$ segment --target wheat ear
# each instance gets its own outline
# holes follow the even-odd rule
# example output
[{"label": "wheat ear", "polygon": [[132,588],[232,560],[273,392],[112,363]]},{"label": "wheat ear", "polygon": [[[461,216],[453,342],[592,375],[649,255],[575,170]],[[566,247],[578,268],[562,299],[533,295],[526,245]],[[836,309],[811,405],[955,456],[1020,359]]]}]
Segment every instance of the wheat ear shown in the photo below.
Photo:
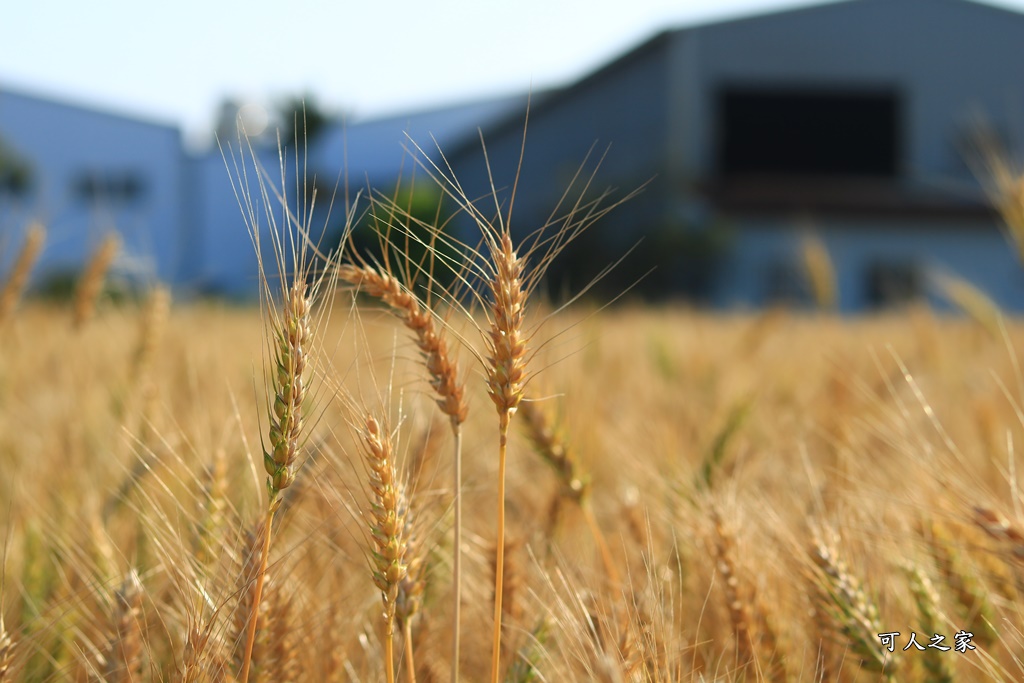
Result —
[{"label": "wheat ear", "polygon": [[464,385],[460,382],[458,365],[449,351],[443,329],[439,329],[429,308],[385,268],[376,268],[366,263],[362,265],[344,264],[338,268],[338,279],[356,287],[364,293],[380,300],[391,308],[407,328],[413,332],[431,378],[431,385],[438,397],[436,402],[440,409],[449,419],[454,441],[453,470],[454,545],[453,550],[453,633],[452,656],[453,680],[457,680],[458,664],[460,660],[462,503],[461,498],[462,462],[462,424],[468,415],[468,405],[464,393]]},{"label": "wheat ear", "polygon": [[990,130],[984,129],[973,139],[976,146],[974,162],[976,175],[980,178],[993,206],[998,210],[1008,229],[1017,251],[1018,258],[1024,261],[1024,177],[1020,173],[1019,166],[1012,161],[1001,147],[996,136]]},{"label": "wheat ear", "polygon": [[390,438],[373,416],[367,416],[362,432],[363,442],[368,464],[371,499],[369,523],[372,542],[373,578],[375,586],[381,590],[384,607],[385,629],[385,660],[387,683],[394,683],[394,661],[393,646],[396,612],[402,581],[406,578],[408,570],[405,560],[407,545],[405,538],[405,507]]},{"label": "wheat ear", "polygon": [[814,301],[818,308],[822,310],[829,310],[834,309],[838,301],[838,292],[836,272],[833,263],[826,246],[818,237],[809,236],[804,239],[801,249],[803,265]]},{"label": "wheat ear", "polygon": [[505,481],[506,459],[509,425],[523,397],[526,378],[526,343],[523,332],[526,296],[523,280],[525,261],[517,256],[508,233],[504,232],[488,239],[494,272],[488,284],[492,300],[490,328],[485,338],[489,356],[485,367],[488,393],[498,412],[499,420],[498,509],[495,567],[494,620],[491,678],[493,683],[499,680],[505,536]]},{"label": "wheat ear", "polygon": [[273,375],[274,398],[269,435],[270,451],[264,453],[264,466],[268,476],[267,482],[268,500],[260,563],[255,585],[252,608],[249,616],[245,648],[239,680],[244,683],[248,680],[259,609],[270,546],[274,516],[282,502],[282,493],[295,479],[303,425],[302,404],[305,397],[304,376],[311,338],[311,314],[312,304],[306,282],[297,274],[288,290],[281,318],[274,329],[275,343],[275,371]]},{"label": "wheat ear", "polygon": [[818,572],[815,597],[819,607],[830,616],[836,630],[844,636],[853,653],[859,657],[863,667],[881,673],[885,680],[892,680],[895,664],[878,644],[878,635],[882,630],[878,608],[838,554],[835,542],[823,540],[820,534],[815,533],[810,553]]},{"label": "wheat ear", "polygon": [[417,344],[424,357],[426,366],[431,376],[431,384],[438,396],[437,403],[442,412],[456,425],[463,423],[466,419],[468,411],[463,385],[459,382],[458,366],[449,351],[443,330],[438,329],[431,311],[393,275],[368,265],[343,264],[337,269],[338,279],[357,287],[360,292],[380,300],[391,308],[407,328],[415,334]]},{"label": "wheat ear", "polygon": [[[557,496],[574,501],[579,507],[598,548],[606,573],[613,583],[619,584],[620,576],[612,558],[610,550],[594,514],[589,496],[590,490],[590,480],[580,469],[577,459],[551,424],[546,413],[533,401],[526,400],[520,403],[519,409],[523,417],[528,437],[541,459],[554,469],[562,485]],[[552,506],[553,515],[558,509]]]},{"label": "wheat ear", "polygon": [[1010,561],[1024,567],[1024,527],[1011,521],[997,511],[981,506],[974,506],[974,523],[993,539],[1006,546],[1006,555]]},{"label": "wheat ear", "polygon": [[1001,341],[1003,333],[1003,313],[998,305],[980,289],[966,280],[949,274],[936,273],[931,277],[943,296],[982,327],[993,339]]},{"label": "wheat ear", "polygon": [[73,324],[76,329],[81,327],[92,318],[95,312],[97,299],[102,289],[106,274],[120,250],[120,240],[116,234],[110,233],[104,239],[90,259],[79,281],[75,296],[73,311]]},{"label": "wheat ear", "polygon": [[44,245],[46,234],[45,228],[40,223],[34,223],[29,229],[21,249],[18,254],[10,274],[0,293],[0,324],[7,320],[16,306],[23,292],[30,273]]},{"label": "wheat ear", "polygon": [[[909,564],[905,569],[908,575],[910,589],[921,620],[921,624],[926,634],[938,633],[941,625],[940,615],[939,596],[930,579],[922,568],[915,564]],[[946,657],[924,657],[923,666],[928,675],[928,680],[937,683],[952,683],[955,679],[954,671],[948,665]]]},{"label": "wheat ear", "polygon": [[204,679],[204,675],[210,666],[206,664],[207,658],[212,658],[210,650],[215,641],[211,622],[206,622],[200,617],[190,617],[187,625],[182,657],[182,667],[179,675],[176,680],[180,683],[198,683]]},{"label": "wheat ear", "polygon": [[415,683],[416,673],[414,655],[412,625],[413,619],[420,611],[426,586],[426,558],[423,553],[424,549],[423,545],[415,535],[411,502],[415,492],[410,490],[410,504],[407,508],[404,523],[404,538],[406,545],[407,568],[404,577],[399,584],[396,605],[396,622],[403,635],[405,651],[405,666],[409,683]]},{"label": "wheat ear", "polygon": [[14,658],[15,648],[15,643],[7,630],[3,620],[2,614],[0,614],[0,683],[2,683],[8,679],[7,675]]},{"label": "wheat ear", "polygon": [[[463,251],[465,268],[453,268],[460,283],[472,289],[478,280],[486,286],[490,297],[475,290],[471,296],[489,310],[487,329],[482,329],[488,357],[480,357],[487,381],[488,392],[499,414],[498,510],[496,548],[494,630],[492,641],[492,683],[497,683],[500,665],[502,570],[504,561],[505,471],[509,424],[522,399],[527,378],[527,334],[523,327],[526,301],[556,256],[597,220],[622,201],[634,196],[634,192],[610,206],[600,206],[608,191],[593,199],[584,199],[597,171],[583,180],[584,188],[575,202],[568,202],[568,197],[580,174],[576,175],[558,202],[548,221],[526,238],[521,256],[517,254],[511,239],[509,226],[525,151],[525,127],[519,162],[504,215],[485,146],[483,150],[491,196],[494,200],[496,212],[495,222],[485,216],[469,197],[445,160],[446,170],[428,159],[419,165],[478,227],[482,234],[482,246],[474,247],[456,240],[441,240],[445,245]],[[452,682],[458,682],[458,661],[453,661]],[[534,268],[527,274],[526,261],[535,257]],[[603,276],[605,271],[592,281],[587,289]],[[555,229],[555,234],[544,235],[550,229]],[[465,276],[471,272],[473,283]],[[573,205],[565,211],[566,202]]]},{"label": "wheat ear", "polygon": [[995,621],[992,604],[989,598],[989,594],[979,579],[977,572],[973,570],[963,548],[954,537],[952,529],[939,522],[933,522],[925,530],[939,574],[946,586],[951,590],[964,618],[978,625],[974,628],[975,642],[987,645],[997,637],[990,625]]},{"label": "wheat ear", "polygon": [[142,585],[137,573],[133,569],[126,577],[122,585],[115,593],[116,603],[114,626],[114,632],[108,644],[104,657],[104,681],[130,681],[135,678],[143,646],[140,621],[142,614]]},{"label": "wheat ear", "polygon": [[735,538],[731,530],[726,527],[717,509],[712,509],[711,516],[714,527],[714,555],[717,562],[717,569],[724,579],[723,589],[736,646],[737,664],[741,669],[748,667],[755,659],[752,644],[751,616],[747,605],[740,592],[739,579],[736,574],[736,565],[734,560]]}]

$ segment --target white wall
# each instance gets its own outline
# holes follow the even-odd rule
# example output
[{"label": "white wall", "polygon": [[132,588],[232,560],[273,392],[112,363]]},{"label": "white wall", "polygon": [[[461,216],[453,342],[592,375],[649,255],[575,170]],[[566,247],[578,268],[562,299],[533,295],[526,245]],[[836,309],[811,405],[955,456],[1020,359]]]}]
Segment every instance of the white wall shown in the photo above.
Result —
[{"label": "white wall", "polygon": [[[676,34],[676,41],[691,44],[674,52],[681,59],[698,59],[697,72],[686,84],[698,112],[685,120],[690,165],[708,170],[714,161],[715,93],[722,84],[802,85],[896,87],[902,94],[904,109],[905,147],[902,160],[904,170],[914,179],[964,178],[968,173],[956,141],[966,131],[973,112],[982,112],[997,125],[1019,135],[1024,107],[1024,15],[963,0],[855,0],[704,26]],[[679,73],[694,70],[693,64],[678,68]]]},{"label": "white wall", "polygon": [[[898,160],[899,183],[980,199],[980,188],[964,158],[962,144],[980,113],[999,129],[1018,135],[1024,134],[1024,15],[965,0],[852,0],[698,27],[673,34],[673,71],[679,78],[671,125],[677,126],[671,136],[681,151],[671,159],[679,176],[706,177],[713,172],[716,159],[716,99],[721,86],[758,86],[893,89],[899,94],[902,110],[902,146]],[[900,261],[953,272],[989,292],[1002,306],[1024,310],[1024,271],[994,219],[910,218],[853,219],[826,214],[811,217],[838,267],[843,310],[858,310],[866,306],[866,281],[869,264],[882,260]],[[725,305],[765,304],[765,272],[778,262],[798,263],[801,233],[795,217],[744,213],[728,217],[736,237],[732,254],[719,281],[717,303]]]},{"label": "white wall", "polygon": [[[868,272],[873,264],[906,264],[916,269],[921,276],[923,289],[935,300],[937,292],[926,284],[930,273],[954,274],[983,290],[1005,309],[1018,311],[1024,308],[1024,270],[1015,249],[1004,234],[982,223],[975,222],[965,226],[847,218],[810,226],[827,249],[836,271],[840,311],[863,311],[872,307],[867,295]],[[772,303],[767,297],[767,280],[772,267],[788,264],[800,275],[802,243],[809,231],[792,220],[767,216],[759,218],[749,218],[743,227],[742,237],[734,243],[717,288],[716,304],[728,307],[760,306]]]},{"label": "white wall", "polygon": [[[120,264],[142,277],[176,283],[194,237],[183,197],[185,166],[179,130],[173,126],[146,122],[0,89],[0,135],[8,146],[31,164],[35,178],[31,191],[20,201],[0,201],[0,230],[8,244],[17,244],[28,220],[40,219],[48,228],[47,246],[36,272],[38,279],[51,270],[78,269],[106,232],[115,231],[123,238],[124,254]],[[135,199],[83,198],[75,186],[85,174],[113,175],[132,174],[141,184],[141,190]]]},{"label": "white wall", "polygon": [[[187,285],[198,293],[210,293],[243,299],[253,299],[259,295],[259,267],[251,234],[253,230],[260,236],[264,257],[272,257],[269,206],[277,226],[282,228],[286,221],[277,196],[283,183],[290,197],[295,194],[294,171],[286,169],[287,177],[282,184],[277,150],[267,148],[241,151],[237,140],[225,145],[223,150],[213,150],[190,161],[191,194],[196,204],[201,238],[192,253],[195,261],[190,270]],[[264,198],[258,168],[262,168],[268,201]],[[276,265],[271,261],[268,265],[271,273],[276,272]]]}]

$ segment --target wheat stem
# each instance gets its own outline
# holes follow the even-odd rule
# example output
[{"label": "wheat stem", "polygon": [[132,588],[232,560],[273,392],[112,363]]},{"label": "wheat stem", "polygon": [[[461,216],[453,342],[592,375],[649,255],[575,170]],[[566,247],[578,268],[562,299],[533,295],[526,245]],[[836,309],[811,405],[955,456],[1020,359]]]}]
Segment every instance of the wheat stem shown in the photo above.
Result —
[{"label": "wheat stem", "polygon": [[405,662],[407,683],[415,683],[416,681],[413,646],[412,641],[411,620],[405,620],[403,627],[403,632],[405,655]]},{"label": "wheat stem", "polygon": [[142,585],[137,573],[133,569],[127,575],[122,585],[115,593],[115,612],[114,627],[105,658],[105,681],[131,681],[135,676],[143,649],[142,635],[140,624],[142,613]]},{"label": "wheat stem", "polygon": [[385,652],[384,656],[385,660],[386,678],[387,683],[394,683],[394,665],[393,642],[393,634],[389,633],[386,638],[384,644],[385,648]]},{"label": "wheat stem", "polygon": [[616,568],[604,535],[596,519],[589,499],[590,487],[589,479],[579,471],[578,463],[564,442],[552,427],[545,412],[533,401],[528,400],[520,402],[519,409],[523,416],[527,430],[527,435],[539,456],[556,471],[562,484],[557,496],[571,499],[579,506],[600,554],[606,573],[613,583],[620,583],[620,576]]},{"label": "wheat stem", "polygon": [[312,303],[304,279],[295,279],[288,290],[281,320],[274,329],[276,346],[274,353],[276,367],[273,374],[274,396],[270,417],[269,439],[271,450],[264,453],[264,467],[267,474],[268,505],[260,566],[257,576],[240,677],[241,683],[247,683],[256,631],[256,626],[270,546],[273,519],[283,500],[282,493],[294,481],[303,422],[302,411],[305,390],[303,378],[311,339],[310,319]]},{"label": "wheat stem", "polygon": [[493,302],[490,328],[486,337],[489,355],[486,368],[488,393],[497,410],[499,417],[498,515],[497,526],[495,588],[495,609],[492,663],[492,683],[498,683],[500,661],[504,542],[505,528],[505,479],[507,444],[510,421],[522,401],[526,380],[526,342],[523,336],[523,331],[527,293],[523,279],[525,260],[517,255],[508,234],[503,232],[490,240],[490,250],[493,263],[493,276],[488,284]]},{"label": "wheat stem", "polygon": [[390,436],[373,416],[367,416],[362,434],[370,476],[371,507],[368,517],[372,544],[373,574],[374,585],[380,590],[385,610],[385,658],[387,683],[394,683],[394,664],[393,645],[397,607],[403,580],[408,576],[408,567],[405,563],[408,546],[406,535],[406,504],[399,480]]},{"label": "wheat stem", "polygon": [[10,633],[6,629],[3,619],[2,613],[0,613],[0,683],[7,680],[7,673],[14,659],[14,651],[16,643],[11,637]]},{"label": "wheat stem", "polygon": [[252,607],[247,623],[246,640],[242,665],[238,680],[242,683],[247,683],[250,670],[252,653],[256,635],[259,609],[268,562],[272,524],[276,508],[270,507],[267,512],[261,552],[261,558],[253,595]]},{"label": "wheat stem", "polygon": [[461,592],[461,582],[462,578],[461,563],[462,498],[461,493],[462,467],[462,433],[461,426],[456,417],[452,415],[451,422],[454,438],[454,502],[453,585],[453,633],[452,656],[452,672],[451,679],[452,683],[458,683],[460,655]]},{"label": "wheat stem", "polygon": [[454,440],[454,490],[453,606],[452,683],[457,683],[459,678],[461,605],[462,506],[461,493],[462,467],[462,436],[461,425],[466,419],[469,408],[464,396],[464,388],[459,381],[457,363],[448,351],[443,328],[438,329],[430,308],[395,277],[387,266],[376,267],[366,264],[345,263],[337,268],[338,279],[344,281],[388,305],[405,326],[416,335],[416,342],[422,353],[426,367],[431,375],[431,384],[438,396],[437,403],[440,410],[449,417]]},{"label": "wheat stem", "polygon": [[603,533],[597,521],[589,500],[581,500],[580,506],[585,520],[598,548],[605,570],[610,580],[615,584],[621,583],[621,578],[615,566],[610,550]]},{"label": "wheat stem", "polygon": [[492,642],[492,655],[491,678],[492,683],[497,683],[499,676],[501,641],[502,603],[504,563],[505,535],[505,475],[508,427],[510,422],[511,413],[506,412],[501,415],[498,475],[498,511],[495,568],[494,623]]}]

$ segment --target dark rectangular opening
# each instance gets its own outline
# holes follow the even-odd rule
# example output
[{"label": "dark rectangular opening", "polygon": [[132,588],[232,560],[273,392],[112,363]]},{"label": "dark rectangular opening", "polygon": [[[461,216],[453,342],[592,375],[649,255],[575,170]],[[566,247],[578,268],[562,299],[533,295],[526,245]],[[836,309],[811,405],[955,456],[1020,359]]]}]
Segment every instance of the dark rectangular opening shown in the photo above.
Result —
[{"label": "dark rectangular opening", "polygon": [[727,87],[720,91],[718,102],[718,170],[721,176],[831,176],[894,177],[897,172],[900,142],[899,103],[897,95],[893,91],[795,88]]},{"label": "dark rectangular opening", "polygon": [[78,174],[73,182],[73,191],[79,198],[89,201],[98,201],[129,202],[138,200],[144,193],[146,189],[146,184],[143,176],[140,172],[128,170],[116,171],[84,171]]},{"label": "dark rectangular opening", "polygon": [[870,306],[877,308],[896,306],[907,304],[924,295],[924,286],[922,272],[913,263],[902,261],[876,261],[869,265],[866,272],[866,298]]}]

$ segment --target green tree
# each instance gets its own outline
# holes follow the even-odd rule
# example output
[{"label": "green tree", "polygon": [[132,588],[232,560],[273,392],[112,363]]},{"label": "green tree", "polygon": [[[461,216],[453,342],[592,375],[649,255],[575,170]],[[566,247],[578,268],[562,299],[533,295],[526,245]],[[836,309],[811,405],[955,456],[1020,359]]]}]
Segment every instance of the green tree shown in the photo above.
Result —
[{"label": "green tree", "polygon": [[[448,241],[448,231],[453,214],[440,191],[434,186],[399,185],[387,193],[378,192],[355,222],[345,246],[361,258],[373,263],[383,263],[386,258],[394,270],[404,273],[407,281],[413,282],[418,296],[448,297],[459,280],[454,270],[462,261],[457,251]],[[342,229],[334,230],[333,244],[338,244],[343,237]]]},{"label": "green tree", "polygon": [[316,96],[308,92],[301,95],[291,95],[279,99],[275,107],[278,120],[280,133],[283,144],[288,145],[298,140],[301,145],[304,141],[311,144],[324,132],[333,119],[320,104]]}]

